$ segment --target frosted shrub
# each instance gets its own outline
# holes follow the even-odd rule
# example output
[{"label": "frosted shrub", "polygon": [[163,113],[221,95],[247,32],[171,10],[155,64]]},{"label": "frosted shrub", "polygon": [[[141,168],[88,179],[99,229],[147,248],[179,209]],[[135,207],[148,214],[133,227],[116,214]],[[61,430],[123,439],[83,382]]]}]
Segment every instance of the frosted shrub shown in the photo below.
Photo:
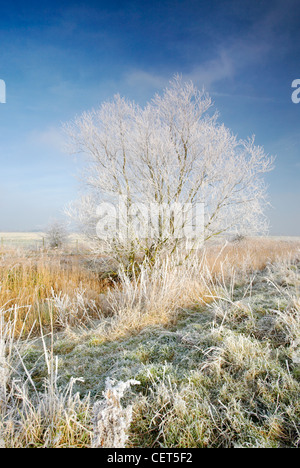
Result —
[{"label": "frosted shrub", "polygon": [[60,221],[55,221],[47,227],[46,234],[46,240],[48,244],[51,249],[57,249],[63,247],[64,244],[66,244],[68,238],[68,234],[67,229],[64,223]]},{"label": "frosted shrub", "polygon": [[127,440],[127,434],[132,418],[132,406],[127,406],[126,408],[122,408],[120,401],[126,391],[132,385],[140,384],[140,382],[131,379],[126,382],[120,382],[115,385],[115,381],[108,378],[106,381],[106,388],[103,393],[104,397],[103,401],[96,402],[93,409],[94,414],[93,427],[93,435],[92,448],[124,448]]}]

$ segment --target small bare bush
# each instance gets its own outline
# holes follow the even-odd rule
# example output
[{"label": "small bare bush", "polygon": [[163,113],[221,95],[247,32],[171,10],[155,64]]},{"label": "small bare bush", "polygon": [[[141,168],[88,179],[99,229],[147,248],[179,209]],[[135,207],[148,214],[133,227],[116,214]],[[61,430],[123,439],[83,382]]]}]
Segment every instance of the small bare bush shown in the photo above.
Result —
[{"label": "small bare bush", "polygon": [[51,249],[57,249],[63,247],[66,243],[68,238],[68,234],[67,229],[65,223],[56,220],[51,223],[48,227],[46,231],[46,240],[48,244]]},{"label": "small bare bush", "polygon": [[124,448],[128,437],[128,432],[132,417],[132,406],[127,406],[126,408],[122,408],[120,400],[124,396],[125,391],[129,389],[131,385],[136,385],[141,383],[135,380],[130,380],[126,382],[120,382],[116,384],[114,380],[106,379],[106,390],[103,392],[104,400],[94,403],[94,424],[93,440],[92,444],[93,448]]}]

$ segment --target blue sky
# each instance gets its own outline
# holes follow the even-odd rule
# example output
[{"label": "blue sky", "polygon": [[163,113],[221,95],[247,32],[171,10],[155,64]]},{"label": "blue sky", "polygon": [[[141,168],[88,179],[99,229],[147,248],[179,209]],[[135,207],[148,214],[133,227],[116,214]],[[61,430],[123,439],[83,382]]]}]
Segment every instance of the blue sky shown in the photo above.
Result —
[{"label": "blue sky", "polygon": [[0,2],[0,79],[5,80],[7,88],[7,103],[0,105],[0,231],[43,229],[50,219],[59,216],[65,204],[77,197],[79,185],[77,176],[81,162],[63,152],[62,123],[112,97],[116,92],[142,104],[164,88],[175,73],[179,73],[210,93],[220,114],[220,120],[242,139],[255,133],[257,144],[264,146],[266,152],[276,156],[276,169],[266,177],[273,208],[269,210],[271,226],[270,233],[274,235],[300,235],[300,104],[294,104],[291,99],[293,79],[300,79],[300,4],[298,0],[173,1],[111,1],[61,2],[41,0],[37,2]]}]

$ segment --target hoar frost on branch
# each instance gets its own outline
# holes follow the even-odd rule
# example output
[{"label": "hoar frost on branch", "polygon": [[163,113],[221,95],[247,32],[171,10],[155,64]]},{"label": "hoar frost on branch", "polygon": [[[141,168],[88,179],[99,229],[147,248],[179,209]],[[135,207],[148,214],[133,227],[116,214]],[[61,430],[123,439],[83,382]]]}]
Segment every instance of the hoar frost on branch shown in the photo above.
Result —
[{"label": "hoar frost on branch", "polygon": [[198,91],[192,82],[185,83],[176,75],[162,95],[156,95],[144,108],[117,95],[112,102],[105,102],[97,109],[83,114],[64,126],[69,137],[70,151],[74,153],[84,153],[87,157],[87,164],[83,177],[87,192],[70,210],[82,224],[86,233],[96,238],[96,207],[104,200],[118,196],[127,200],[128,207],[137,202],[148,205],[152,203],[164,208],[159,213],[159,229],[148,242],[153,246],[176,245],[176,240],[165,209],[175,203],[191,206],[201,203],[205,205],[204,240],[225,233],[249,235],[264,232],[268,229],[264,211],[267,204],[266,191],[263,175],[272,169],[273,158],[266,155],[262,147],[255,145],[254,138],[239,140],[228,128],[217,122],[217,115],[209,112],[212,105],[211,98],[203,91]]}]

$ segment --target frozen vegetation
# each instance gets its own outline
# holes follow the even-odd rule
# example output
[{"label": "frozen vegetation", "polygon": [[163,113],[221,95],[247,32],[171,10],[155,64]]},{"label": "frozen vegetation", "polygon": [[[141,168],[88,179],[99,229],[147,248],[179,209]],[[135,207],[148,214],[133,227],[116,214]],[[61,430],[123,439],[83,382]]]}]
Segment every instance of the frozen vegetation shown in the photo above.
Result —
[{"label": "frozen vegetation", "polygon": [[140,264],[138,271],[120,271],[111,279],[106,278],[100,264],[90,263],[88,256],[69,256],[62,252],[1,251],[0,407],[0,440],[3,447],[296,447],[300,445],[300,258],[299,243],[267,240],[245,240],[224,247],[212,246],[183,264],[178,257],[161,258],[154,265]]}]

